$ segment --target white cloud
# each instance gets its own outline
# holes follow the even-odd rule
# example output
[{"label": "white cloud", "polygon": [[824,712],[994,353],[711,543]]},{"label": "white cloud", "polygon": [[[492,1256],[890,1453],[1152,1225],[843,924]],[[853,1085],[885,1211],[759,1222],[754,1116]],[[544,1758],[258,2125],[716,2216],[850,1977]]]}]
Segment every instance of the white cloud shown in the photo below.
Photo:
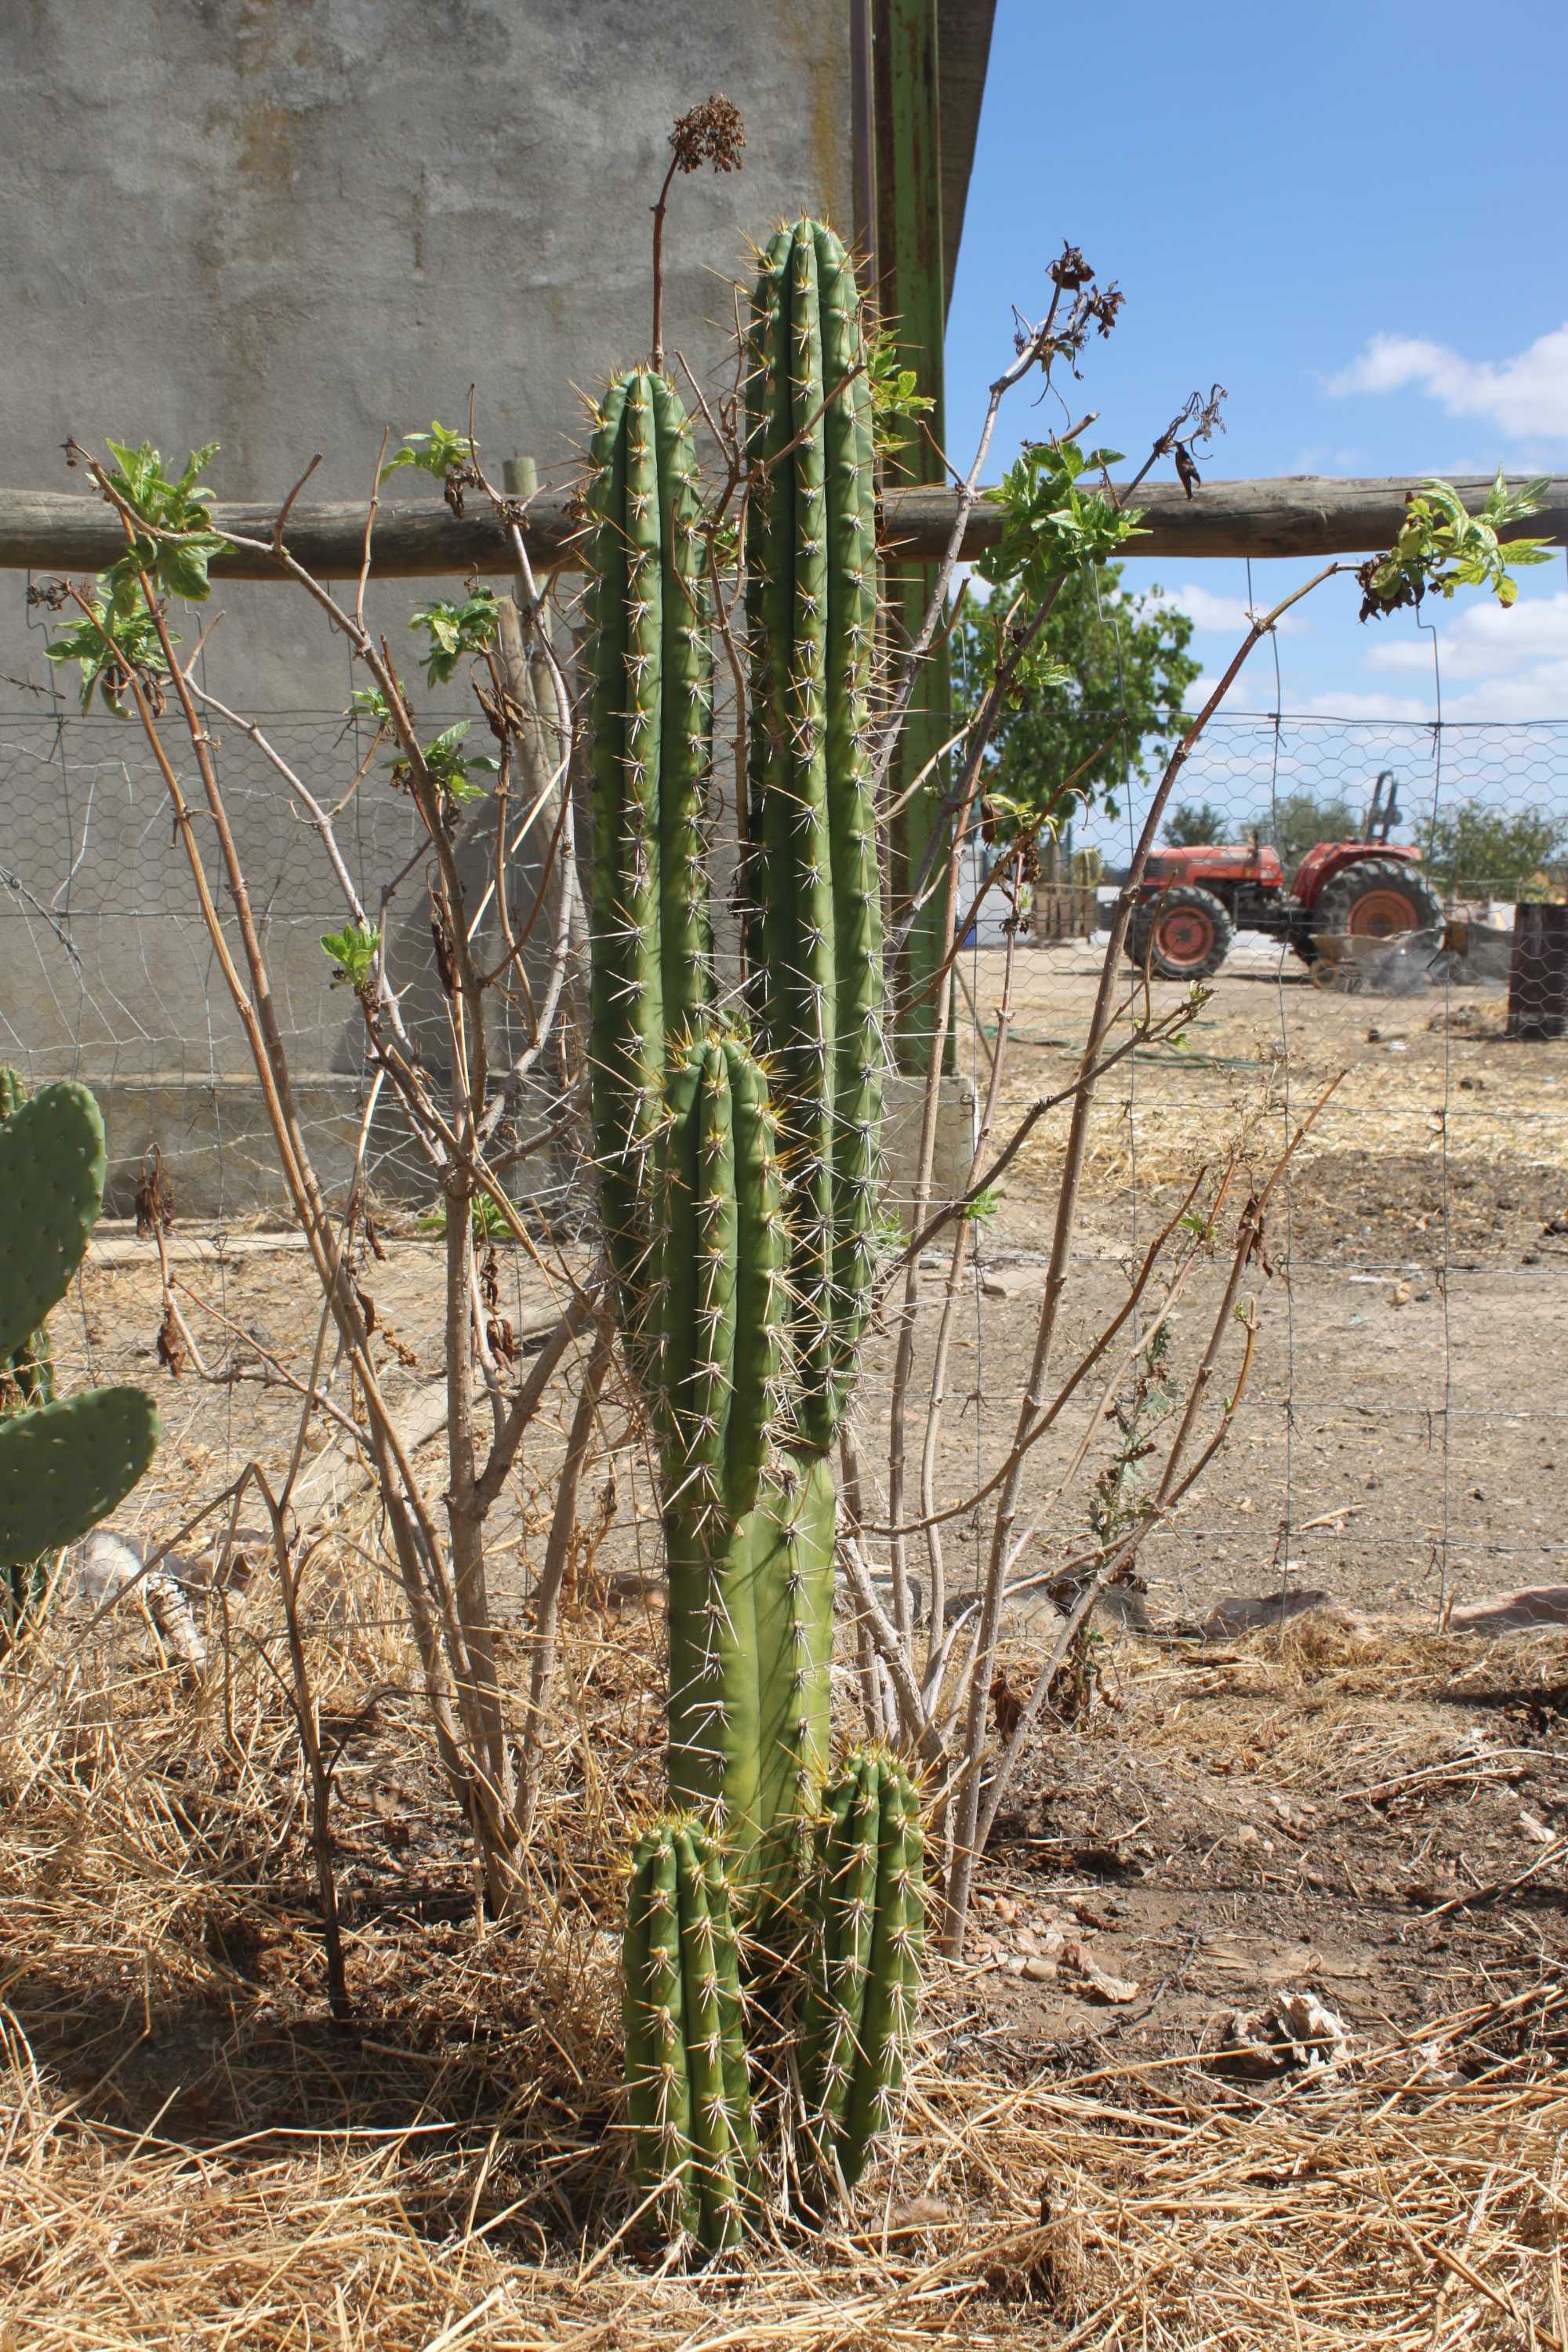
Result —
[{"label": "white cloud", "polygon": [[[1526,597],[1507,610],[1489,598],[1458,611],[1432,601],[1423,609],[1437,627],[1439,664],[1444,677],[1472,677],[1515,674],[1526,667],[1544,662],[1559,666],[1568,662],[1568,591]],[[1418,645],[1401,639],[1372,644],[1365,656],[1367,667],[1386,671],[1405,670],[1430,672],[1433,661],[1429,638]]]},{"label": "white cloud", "polygon": [[1360,448],[1314,444],[1300,449],[1286,470],[1291,475],[1352,476],[1367,462],[1365,452]]},{"label": "white cloud", "polygon": [[1337,689],[1289,699],[1291,710],[1298,715],[1337,717],[1365,721],[1429,721],[1435,714],[1429,698],[1420,699],[1394,694]]},{"label": "white cloud", "polygon": [[1517,676],[1497,676],[1459,695],[1445,695],[1444,712],[1446,719],[1502,721],[1563,719],[1568,713],[1568,658],[1537,665]]},{"label": "white cloud", "polygon": [[1498,362],[1468,360],[1449,347],[1428,339],[1378,333],[1351,364],[1329,380],[1326,389],[1332,395],[1381,394],[1415,387],[1438,402],[1449,415],[1485,418],[1510,438],[1542,436],[1553,440],[1568,439],[1568,327],[1567,323],[1538,339],[1521,352]]},{"label": "white cloud", "polygon": [[[1251,625],[1252,615],[1243,597],[1222,594],[1193,582],[1161,593],[1159,602],[1185,613],[1193,621],[1196,633],[1221,633],[1239,640]],[[1279,634],[1291,634],[1307,625],[1292,614],[1278,624]]]},{"label": "white cloud", "polygon": [[[1437,629],[1438,668],[1444,683],[1444,712],[1447,719],[1495,721],[1568,718],[1568,591],[1526,595],[1510,610],[1487,598],[1458,610],[1433,602],[1426,607]],[[1433,674],[1432,640],[1400,636],[1369,644],[1363,658],[1367,670],[1420,678],[1428,693]]]}]

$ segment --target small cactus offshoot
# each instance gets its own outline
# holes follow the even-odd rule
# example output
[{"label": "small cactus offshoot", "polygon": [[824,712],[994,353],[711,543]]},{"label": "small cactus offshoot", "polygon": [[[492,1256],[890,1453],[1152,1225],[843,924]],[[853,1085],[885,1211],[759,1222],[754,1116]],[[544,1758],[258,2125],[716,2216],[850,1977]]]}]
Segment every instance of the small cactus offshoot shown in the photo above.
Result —
[{"label": "small cactus offshoot", "polygon": [[633,2170],[640,2190],[659,2193],[667,2219],[710,2253],[739,2243],[755,2180],[757,2149],[742,2026],[739,1964],[729,1895],[716,1849],[697,1822],[672,1815],[646,1829],[634,1847],[625,1941],[623,2000]]},{"label": "small cactus offshoot", "polygon": [[861,2176],[876,2136],[891,2121],[918,2000],[923,1933],[923,1839],[918,1794],[900,1762],[872,1748],[853,1751],[826,1793],[816,1841],[811,1901],[816,1908],[802,2015],[801,2072],[808,2142],[824,2185],[852,2188]]}]

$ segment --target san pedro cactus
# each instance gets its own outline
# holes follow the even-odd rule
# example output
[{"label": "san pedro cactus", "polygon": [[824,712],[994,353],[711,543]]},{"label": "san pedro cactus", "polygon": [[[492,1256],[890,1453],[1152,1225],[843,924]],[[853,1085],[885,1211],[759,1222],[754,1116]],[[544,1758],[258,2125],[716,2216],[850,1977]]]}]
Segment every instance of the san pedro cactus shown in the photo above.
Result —
[{"label": "san pedro cactus", "polygon": [[714,993],[700,821],[710,768],[711,653],[691,427],[677,394],[664,379],[639,368],[611,383],[595,436],[589,504],[595,525],[588,548],[594,835],[591,1041],[594,1126],[606,1247],[619,1289],[624,1332],[640,1371],[647,1308],[657,1292],[649,1264],[656,1192],[654,1145],[670,1045],[686,1040]]},{"label": "san pedro cactus", "polygon": [[95,1389],[56,1401],[43,1327],[48,1311],[62,1297],[83,1257],[101,1205],[105,1164],[103,1122],[89,1090],[73,1083],[52,1085],[25,1102],[12,1073],[0,1079],[0,1196],[6,1207],[0,1231],[0,1360],[15,1395],[0,1424],[0,1549],[11,1604],[39,1600],[48,1558],[102,1519],[147,1471],[158,1441],[159,1419],[150,1398],[131,1388]]},{"label": "san pedro cactus", "polygon": [[853,1386],[857,1352],[869,1307],[881,1103],[883,974],[880,885],[866,737],[876,623],[876,537],[871,420],[855,277],[840,241],[824,226],[804,220],[777,233],[767,247],[752,305],[748,451],[759,470],[749,503],[747,552],[752,657],[748,879],[752,908],[749,982],[761,1048],[774,1072],[790,1189],[791,1287],[795,1301],[796,1431],[801,1445],[822,1452],[834,1441]]},{"label": "san pedro cactus", "polygon": [[742,2236],[746,2204],[755,2190],[757,2150],[742,2027],[742,2000],[730,1898],[717,1850],[697,1822],[674,1815],[645,1830],[634,1851],[624,1958],[623,2005],[634,2173],[644,2193],[662,2191],[671,2219],[710,2253],[738,2243]]},{"label": "san pedro cactus", "polygon": [[802,2083],[813,2155],[821,2179],[852,2188],[864,2169],[875,2135],[888,2124],[900,2086],[917,2000],[923,1933],[923,1839],[918,1795],[898,1759],[867,1748],[851,1754],[825,1796],[816,1838],[814,1895],[816,1937],[807,1962],[808,1987],[802,2012]]},{"label": "san pedro cactus", "polygon": [[[822,1941],[809,1845],[827,1766],[837,1497],[832,1458],[869,1310],[883,1062],[880,888],[865,733],[877,613],[872,436],[857,289],[844,247],[827,228],[802,221],[768,246],[752,309],[747,404],[750,739],[742,887],[747,968],[741,1014],[719,1002],[703,831],[711,766],[712,669],[704,536],[689,425],[673,387],[644,368],[616,378],[600,407],[589,492],[588,604],[594,801],[593,1114],[605,1243],[625,1341],[658,1441],[669,1596],[669,1780],[673,1802],[721,1843],[774,1969],[766,2008],[777,2026],[784,1949],[800,1958]],[[681,2179],[680,2222],[707,2248],[731,2242],[743,2199],[721,2165],[721,2147],[754,2144],[743,2071],[704,2058],[706,2092],[698,2095],[689,2007],[675,2007],[683,1885],[700,1832],[676,1823],[646,1833],[634,1863],[626,1949],[633,2138],[643,2181]],[[873,1927],[865,1967],[866,2065],[829,2053],[813,2063],[834,2101],[823,2144],[845,2181],[857,2177],[889,2093],[913,1992],[910,1934]],[[886,1866],[888,1919],[908,1906],[901,1870],[920,1865],[909,1784],[879,1759],[877,1792],[914,1859]],[[697,1933],[722,1985],[742,1983],[730,1910],[710,1901]],[[823,1991],[813,2032],[826,2052]]]}]

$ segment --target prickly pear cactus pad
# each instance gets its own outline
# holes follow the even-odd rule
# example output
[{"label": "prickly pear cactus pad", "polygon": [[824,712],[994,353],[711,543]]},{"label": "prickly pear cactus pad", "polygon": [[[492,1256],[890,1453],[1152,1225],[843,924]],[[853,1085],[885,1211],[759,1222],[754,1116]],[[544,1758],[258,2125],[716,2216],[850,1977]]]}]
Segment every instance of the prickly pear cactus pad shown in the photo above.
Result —
[{"label": "prickly pear cactus pad", "polygon": [[729,1895],[716,1849],[697,1822],[673,1815],[646,1829],[634,1849],[624,1950],[623,2007],[627,2061],[628,2114],[635,2178],[644,2193],[664,2189],[670,2220],[710,2252],[740,2243],[756,2169],[757,2150],[742,2027],[739,1967]]},{"label": "prickly pear cactus pad", "polygon": [[76,1540],[105,1517],[144,1475],[153,1457],[160,1433],[159,1416],[150,1398],[132,1388],[102,1388],[10,1416],[0,1423],[0,1561],[26,1561]]},{"label": "prickly pear cactus pad", "polygon": [[42,1325],[49,1309],[62,1297],[85,1253],[101,1206],[105,1165],[104,1130],[96,1101],[86,1087],[62,1082],[44,1088],[0,1121],[0,1353],[11,1353]]},{"label": "prickly pear cactus pad", "polygon": [[[50,1403],[56,1394],[47,1325],[42,1323],[10,1350],[0,1351],[0,1416]],[[36,1621],[47,1604],[60,1556],[55,1551],[31,1559],[0,1565],[0,1637],[8,1637],[27,1621]],[[9,1066],[0,1066],[0,1123],[11,1118],[29,1098],[17,1075]]]}]

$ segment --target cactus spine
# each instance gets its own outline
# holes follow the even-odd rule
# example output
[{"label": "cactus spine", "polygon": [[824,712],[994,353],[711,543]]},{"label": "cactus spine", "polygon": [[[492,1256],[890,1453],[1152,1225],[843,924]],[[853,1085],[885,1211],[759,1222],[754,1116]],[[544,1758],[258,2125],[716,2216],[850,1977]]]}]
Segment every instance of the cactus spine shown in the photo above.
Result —
[{"label": "cactus spine", "polygon": [[0,1192],[7,1210],[0,1233],[0,1361],[16,1401],[0,1422],[0,1562],[5,1565],[6,1606],[13,1617],[43,1598],[49,1558],[104,1517],[146,1471],[160,1433],[156,1410],[142,1391],[127,1388],[95,1389],[56,1401],[44,1324],[80,1263],[100,1209],[105,1164],[103,1127],[96,1102],[87,1088],[71,1083],[49,1086],[26,1101],[12,1072],[0,1076]]},{"label": "cactus spine", "polygon": [[[858,2002],[847,2042],[821,1955],[843,1921],[814,1891],[807,1848],[828,1760],[836,1495],[831,1460],[869,1309],[883,1050],[880,887],[866,739],[876,615],[876,541],[869,402],[854,271],[832,231],[803,220],[767,247],[752,306],[746,430],[752,473],[745,545],[751,709],[742,876],[748,1029],[717,1003],[702,829],[710,768],[711,650],[690,426],[669,383],[639,368],[608,387],[593,444],[588,560],[594,807],[593,1111],[605,1241],[624,1338],[658,1437],[669,1592],[669,1781],[679,1815],[644,1834],[634,1859],[625,1952],[633,2145],[640,2180],[679,2182],[679,2221],[708,2249],[734,2242],[754,2140],[736,2007],[731,2050],[728,1986],[741,1986],[729,1903],[705,1830],[721,1842],[761,1923],[784,1910],[815,1961],[811,2062],[832,2107],[817,2136],[844,2180],[856,2178],[894,2084],[912,1994],[919,1868],[918,1808],[906,1778],[888,1759],[865,1765],[893,1845],[874,1868]],[[687,1941],[703,1950],[708,1990],[692,1990]]]}]

